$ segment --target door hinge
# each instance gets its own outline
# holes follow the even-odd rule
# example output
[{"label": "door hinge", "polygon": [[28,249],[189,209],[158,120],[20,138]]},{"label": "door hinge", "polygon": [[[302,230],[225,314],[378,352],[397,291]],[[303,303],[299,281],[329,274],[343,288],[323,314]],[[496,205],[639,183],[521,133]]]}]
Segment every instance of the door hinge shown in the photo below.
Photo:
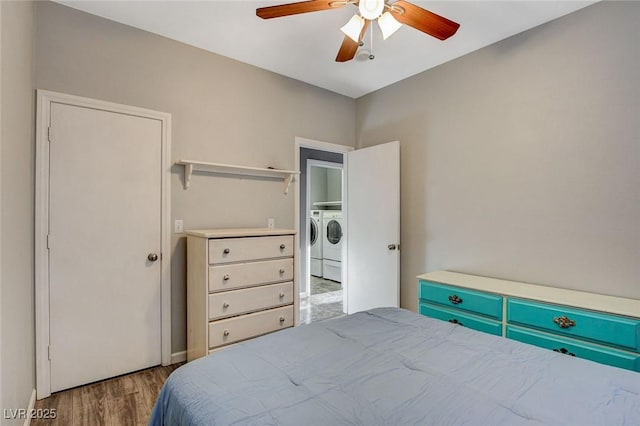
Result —
[{"label": "door hinge", "polygon": [[47,347],[48,356],[48,360],[51,361],[51,355],[50,346]]},{"label": "door hinge", "polygon": [[48,142],[51,142],[52,140],[52,133],[50,125],[48,128],[47,135]]},{"label": "door hinge", "polygon": [[46,239],[46,247],[49,251],[50,247],[50,234],[47,234]]}]

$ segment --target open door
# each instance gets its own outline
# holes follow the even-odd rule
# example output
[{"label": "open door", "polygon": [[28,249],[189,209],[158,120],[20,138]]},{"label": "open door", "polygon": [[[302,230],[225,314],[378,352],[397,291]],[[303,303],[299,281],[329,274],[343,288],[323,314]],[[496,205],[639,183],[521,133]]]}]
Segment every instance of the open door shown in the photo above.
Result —
[{"label": "open door", "polygon": [[348,314],[377,307],[399,307],[400,227],[400,167],[399,142],[396,141],[354,151],[347,153],[347,169],[346,184],[348,197],[347,212],[347,272],[346,301]]}]

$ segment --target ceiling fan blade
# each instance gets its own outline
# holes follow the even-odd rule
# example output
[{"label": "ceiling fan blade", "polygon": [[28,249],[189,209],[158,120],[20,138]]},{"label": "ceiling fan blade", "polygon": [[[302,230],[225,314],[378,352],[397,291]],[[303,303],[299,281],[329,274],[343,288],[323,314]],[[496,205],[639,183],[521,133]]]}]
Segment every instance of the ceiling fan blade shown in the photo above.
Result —
[{"label": "ceiling fan blade", "polygon": [[[346,62],[353,59],[356,53],[360,43],[354,41],[349,37],[345,35],[343,42],[340,48],[336,58],[336,62]],[[359,39],[361,42],[371,21],[366,20],[359,36]]]},{"label": "ceiling fan blade", "polygon": [[339,0],[311,0],[309,1],[305,1],[287,4],[258,8],[256,11],[256,15],[264,19],[268,19],[298,14],[325,10],[343,7],[346,3]]},{"label": "ceiling fan blade", "polygon": [[[399,0],[391,5],[391,10],[395,19],[404,24],[412,27],[441,40],[445,40],[455,34],[461,24],[455,22],[417,6],[404,0]],[[398,9],[404,10],[404,13],[399,12]]]},{"label": "ceiling fan blade", "polygon": [[345,62],[350,60],[354,58],[356,52],[359,46],[360,45],[349,37],[344,35],[344,39],[335,60],[337,62]]}]

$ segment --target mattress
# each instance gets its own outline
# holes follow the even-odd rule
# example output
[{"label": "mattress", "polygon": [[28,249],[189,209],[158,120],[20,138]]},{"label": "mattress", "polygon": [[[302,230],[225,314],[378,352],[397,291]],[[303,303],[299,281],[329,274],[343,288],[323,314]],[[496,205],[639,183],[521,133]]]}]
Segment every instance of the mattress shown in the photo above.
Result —
[{"label": "mattress", "polygon": [[187,364],[174,371],[163,386],[152,412],[150,425],[491,425],[640,425],[640,374],[568,356],[511,340],[478,332],[396,308],[381,308],[285,330],[238,344]]}]

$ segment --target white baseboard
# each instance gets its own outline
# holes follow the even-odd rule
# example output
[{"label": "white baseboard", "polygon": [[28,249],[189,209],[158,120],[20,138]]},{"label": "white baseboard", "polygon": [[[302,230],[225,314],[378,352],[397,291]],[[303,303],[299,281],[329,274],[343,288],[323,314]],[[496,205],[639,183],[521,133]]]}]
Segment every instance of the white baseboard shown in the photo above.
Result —
[{"label": "white baseboard", "polygon": [[177,353],[172,353],[171,356],[170,364],[180,363],[181,362],[185,362],[187,359],[187,354],[186,349],[185,351],[175,352]]},{"label": "white baseboard", "polygon": [[36,389],[34,388],[31,395],[28,407],[27,408],[27,414],[26,418],[24,422],[24,426],[29,426],[31,422],[33,411],[35,407],[36,397]]}]

